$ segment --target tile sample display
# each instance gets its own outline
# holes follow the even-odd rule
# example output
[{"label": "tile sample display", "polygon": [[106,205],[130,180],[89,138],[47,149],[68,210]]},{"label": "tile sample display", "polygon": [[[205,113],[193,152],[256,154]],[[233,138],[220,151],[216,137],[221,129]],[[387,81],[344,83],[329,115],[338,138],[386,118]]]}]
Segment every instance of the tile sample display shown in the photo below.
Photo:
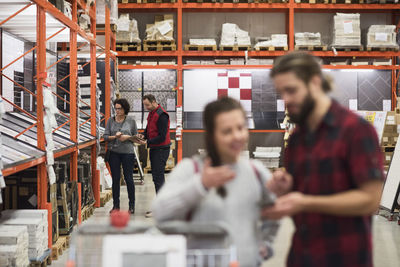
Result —
[{"label": "tile sample display", "polygon": [[120,91],[137,91],[139,88],[143,88],[142,83],[142,71],[132,70],[120,70],[119,73],[119,87]]},{"label": "tile sample display", "polygon": [[147,93],[152,93],[149,91],[170,91],[177,86],[176,71],[174,70],[153,70],[149,71],[143,71],[143,90]]},{"label": "tile sample display", "polygon": [[137,112],[141,112],[142,110],[142,92],[134,91],[121,91],[121,96],[122,98],[126,98],[130,105],[130,111]]}]

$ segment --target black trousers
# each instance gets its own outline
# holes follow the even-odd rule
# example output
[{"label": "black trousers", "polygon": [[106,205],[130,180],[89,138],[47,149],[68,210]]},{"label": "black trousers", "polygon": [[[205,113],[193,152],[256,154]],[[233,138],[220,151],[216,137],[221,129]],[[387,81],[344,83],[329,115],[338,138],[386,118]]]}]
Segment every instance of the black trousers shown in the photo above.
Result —
[{"label": "black trousers", "polygon": [[166,163],[170,153],[170,148],[168,147],[166,148],[150,148],[150,158],[151,168],[153,180],[155,187],[156,193],[159,191],[165,182],[165,169]]},{"label": "black trousers", "polygon": [[133,177],[134,162],[135,158],[134,154],[126,154],[111,152],[109,162],[112,178],[112,188],[113,202],[113,206],[120,209],[120,184],[121,172],[120,168],[122,163],[124,178],[126,182],[129,200],[129,207],[135,207],[135,188],[134,184]]}]

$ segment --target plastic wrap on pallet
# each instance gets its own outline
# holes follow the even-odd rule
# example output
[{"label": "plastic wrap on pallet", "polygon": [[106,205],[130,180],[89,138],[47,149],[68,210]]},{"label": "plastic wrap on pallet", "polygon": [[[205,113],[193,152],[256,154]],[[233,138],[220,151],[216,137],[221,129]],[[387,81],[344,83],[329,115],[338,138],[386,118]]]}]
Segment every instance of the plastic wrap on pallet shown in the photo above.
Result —
[{"label": "plastic wrap on pallet", "polygon": [[296,33],[295,36],[295,44],[298,45],[306,45],[304,46],[311,45],[321,45],[321,35],[319,32],[315,33],[306,32],[302,32],[300,33]]},{"label": "plastic wrap on pallet", "polygon": [[136,20],[134,19],[129,20],[129,14],[121,14],[116,24],[117,25],[116,42],[121,42],[140,43],[141,41],[139,37],[138,25]]},{"label": "plastic wrap on pallet", "polygon": [[284,47],[288,45],[287,36],[287,34],[272,34],[269,40],[261,41],[258,42],[255,46],[255,48],[262,47],[270,47],[268,46],[277,47]]},{"label": "plastic wrap on pallet", "polygon": [[340,47],[341,46],[361,46],[361,40],[360,17],[360,13],[346,14],[342,13],[338,13],[334,16],[334,20],[333,39],[332,46]]},{"label": "plastic wrap on pallet", "polygon": [[251,45],[251,41],[248,32],[245,31],[240,29],[236,24],[228,23],[224,23],[222,26],[221,40],[220,43],[221,46],[245,45]]},{"label": "plastic wrap on pallet", "polygon": [[189,44],[192,45],[216,45],[216,40],[214,39],[189,39]]},{"label": "plastic wrap on pallet", "polygon": [[368,30],[367,39],[367,46],[374,47],[389,47],[398,48],[399,46],[396,42],[396,25],[371,25]]},{"label": "plastic wrap on pallet", "polygon": [[65,16],[66,15],[68,18],[72,19],[72,7],[71,3],[68,2],[64,0],[64,8],[63,12]]},{"label": "plastic wrap on pallet", "polygon": [[[105,24],[105,10],[106,4],[105,0],[96,0],[96,23],[99,24]],[[110,23],[112,24],[116,24],[118,19],[118,1],[116,0],[109,0],[110,4]]]},{"label": "plastic wrap on pallet", "polygon": [[154,23],[156,24],[147,25],[146,32],[146,40],[165,40],[170,41],[174,40],[173,35],[173,20],[171,19],[168,19],[157,22]]}]

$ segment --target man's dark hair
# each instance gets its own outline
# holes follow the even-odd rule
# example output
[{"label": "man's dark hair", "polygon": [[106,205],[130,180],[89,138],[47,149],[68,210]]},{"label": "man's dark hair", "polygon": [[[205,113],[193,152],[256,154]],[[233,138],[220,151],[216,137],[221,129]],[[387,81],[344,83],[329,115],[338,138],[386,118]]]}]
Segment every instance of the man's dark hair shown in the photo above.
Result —
[{"label": "man's dark hair", "polygon": [[116,99],[113,104],[114,104],[114,108],[116,104],[120,104],[124,111],[125,115],[127,115],[129,113],[130,109],[130,105],[128,101],[124,98],[118,98],[120,99]]},{"label": "man's dark hair", "polygon": [[156,99],[154,95],[150,94],[146,94],[145,96],[144,94],[143,100],[147,99],[150,103],[152,103],[156,101]]},{"label": "man's dark hair", "polygon": [[322,80],[322,89],[327,93],[331,91],[332,87],[330,81],[323,75],[320,64],[318,62],[317,58],[310,54],[305,52],[292,52],[278,58],[275,62],[270,75],[272,78],[279,74],[287,73],[292,72],[301,80],[307,85],[315,75],[320,76]]}]

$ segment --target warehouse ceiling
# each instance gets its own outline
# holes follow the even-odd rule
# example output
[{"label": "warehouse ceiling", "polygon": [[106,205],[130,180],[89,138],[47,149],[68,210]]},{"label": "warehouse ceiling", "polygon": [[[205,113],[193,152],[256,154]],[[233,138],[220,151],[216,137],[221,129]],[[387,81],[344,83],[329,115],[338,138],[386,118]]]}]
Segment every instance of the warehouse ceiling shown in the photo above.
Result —
[{"label": "warehouse ceiling", "polygon": [[[36,6],[37,5],[33,4],[14,17],[9,20],[1,26],[4,30],[18,37],[30,42],[36,42],[36,30],[37,32],[36,23]],[[23,8],[31,2],[26,0],[18,0],[10,1],[6,0],[4,1],[0,1],[0,22],[6,19],[11,15],[14,14]],[[46,12],[46,38],[57,32],[65,27],[64,25],[52,16]],[[70,36],[69,38],[70,32],[67,26],[63,31],[50,40],[50,42],[69,42]],[[78,35],[78,41],[84,41],[84,39]]]}]

